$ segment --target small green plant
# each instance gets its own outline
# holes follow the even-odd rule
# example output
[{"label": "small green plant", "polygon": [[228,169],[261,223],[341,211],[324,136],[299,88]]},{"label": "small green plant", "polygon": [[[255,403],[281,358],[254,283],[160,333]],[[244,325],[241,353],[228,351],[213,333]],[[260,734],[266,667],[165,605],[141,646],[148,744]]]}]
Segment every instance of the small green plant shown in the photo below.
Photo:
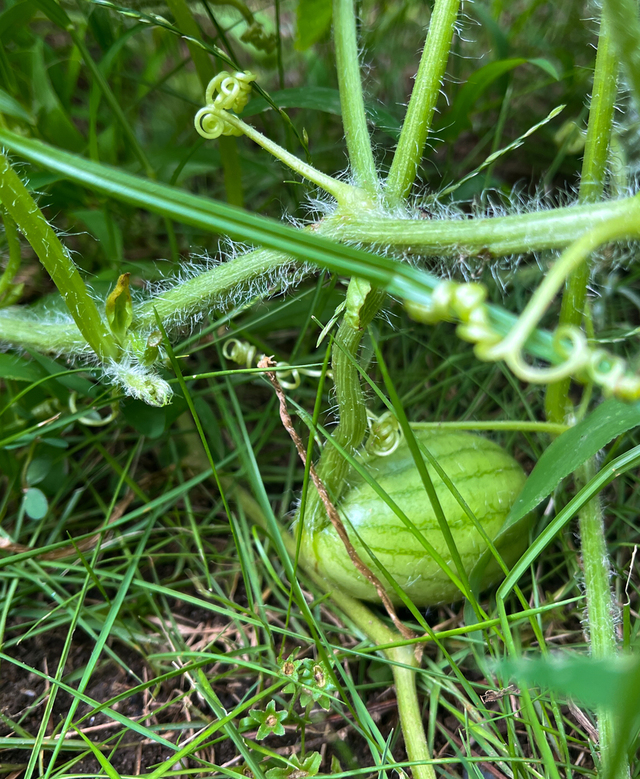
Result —
[{"label": "small green plant", "polygon": [[[435,0],[404,120],[383,167],[375,156],[362,84],[354,0],[333,0],[332,25],[339,102],[349,163],[346,175],[328,175],[310,162],[314,138],[298,130],[252,70],[241,69],[221,30],[220,47],[202,35],[192,8],[183,0],[167,2],[173,21],[148,10],[95,2],[86,16],[52,0],[12,4],[0,17],[0,36],[12,21],[39,12],[64,33],[93,79],[88,111],[89,157],[61,103],[38,82],[49,134],[36,139],[35,123],[14,96],[20,92],[5,53],[2,57],[0,188],[8,261],[0,279],[0,342],[9,349],[27,351],[35,362],[17,358],[3,365],[5,379],[55,385],[55,397],[22,411],[24,391],[2,394],[3,446],[28,451],[22,471],[6,462],[23,500],[5,547],[31,561],[31,546],[17,543],[24,521],[46,521],[50,507],[46,490],[36,487],[29,466],[44,437],[69,425],[118,425],[119,402],[143,401],[128,418],[137,431],[154,440],[191,413],[207,459],[200,472],[213,477],[231,527],[250,607],[273,655],[275,643],[247,549],[250,531],[231,514],[234,508],[266,530],[290,586],[283,636],[293,604],[310,627],[318,660],[289,658],[278,665],[292,704],[330,710],[341,683],[299,581],[298,569],[331,598],[351,625],[379,651],[392,670],[400,722],[411,770],[417,779],[434,779],[434,720],[425,728],[419,693],[421,645],[432,640],[451,668],[455,663],[419,607],[465,596],[464,630],[499,642],[513,662],[521,655],[513,623],[524,615],[537,642],[547,652],[538,612],[539,589],[528,603],[519,581],[566,524],[579,512],[589,648],[597,660],[614,658],[618,647],[600,491],[615,475],[634,469],[640,458],[634,448],[598,469],[595,456],[602,447],[640,423],[638,357],[616,348],[616,338],[599,337],[587,295],[592,257],[640,239],[640,196],[632,189],[613,121],[620,77],[629,85],[629,106],[640,108],[640,19],[631,0],[606,0],[601,11],[593,85],[584,143],[574,137],[582,124],[571,120],[554,135],[562,156],[584,151],[576,203],[523,210],[505,192],[492,202],[491,172],[502,159],[556,119],[561,105],[501,147],[506,97],[490,154],[451,184],[443,179],[427,194],[416,189],[427,140],[461,133],[485,88],[499,79],[511,95],[510,71],[527,62],[557,79],[553,65],[539,58],[503,58],[489,71],[480,68],[461,90],[445,124],[433,124],[461,13],[459,0]],[[465,423],[471,428],[564,434],[546,451],[517,501],[523,470],[504,450],[483,439],[461,467],[472,493],[457,488],[451,460],[472,436],[451,432],[419,432],[404,409],[412,390],[400,396],[374,321],[391,297],[400,300],[420,337],[453,322],[457,338],[472,345],[477,364],[496,363],[529,408],[523,384],[543,386],[546,418]],[[115,43],[98,65],[83,40],[87,23],[100,32],[98,9],[123,24],[121,42],[145,25],[186,45],[205,99],[193,112],[193,136],[174,130],[190,147],[163,184],[106,77],[121,53]],[[158,214],[177,272],[138,292],[130,271],[111,273],[112,289],[100,293],[85,283],[68,246],[44,216],[35,192],[9,154],[90,190],[95,196]],[[203,323],[207,334],[217,333],[252,305],[286,292],[296,293],[317,276],[314,304],[325,301],[311,366],[256,356],[267,349],[233,336],[220,349],[219,357],[246,367],[186,374],[183,359],[198,337],[183,334]],[[279,422],[291,436],[304,468],[300,506],[291,533],[279,524],[264,487],[245,422],[233,420],[239,405],[230,376],[267,374],[276,392],[281,414],[271,407],[272,428],[262,428],[261,447]],[[317,218],[291,226],[243,210],[237,139],[247,138],[303,180]],[[569,755],[556,745],[565,725],[554,701],[552,725],[526,685],[519,692],[536,774],[558,779]],[[198,665],[192,684],[217,721],[148,775],[159,778],[221,728],[255,777],[261,767]],[[216,140],[228,204],[174,187],[184,166]],[[558,254],[533,292],[516,302],[499,298],[501,257],[512,267],[527,254],[552,251]],[[627,777],[630,764],[617,753],[631,740],[630,728],[597,700],[601,775]],[[229,235],[235,242],[225,259],[192,266],[180,256],[175,223],[197,232]],[[283,736],[289,712],[247,692],[235,713],[257,730],[256,741]],[[32,306],[23,302],[19,233],[25,238],[57,289],[57,296]],[[193,401],[188,383],[194,378],[224,380],[231,401],[218,407],[235,449],[225,460],[216,417]],[[283,82],[279,3],[273,33],[242,3],[233,3],[247,25],[239,40],[277,61]],[[571,471],[579,492],[528,545],[530,512]],[[302,750],[283,766],[266,770],[267,779],[299,779],[319,773],[322,755]],[[301,0],[298,6],[299,40],[322,38],[327,13]],[[115,137],[124,138],[145,177],[100,162]],[[104,245],[122,256],[122,237],[97,205],[81,217],[102,232]],[[252,100],[279,113],[287,136],[258,131],[250,120]],[[348,520],[359,478],[367,482],[370,536]],[[326,380],[333,382],[338,423],[330,433],[320,422]],[[66,716],[45,775],[50,778],[81,699],[76,697]],[[479,597],[483,585],[504,575],[491,619]],[[305,375],[319,379],[314,410],[307,396],[287,397]],[[148,525],[125,573],[117,575],[129,587],[150,535]],[[91,561],[73,542],[87,576],[83,593],[97,581],[98,545]],[[368,739],[381,771],[389,747],[373,728]],[[63,76],[52,66],[59,90],[71,93],[79,73],[69,65]],[[104,648],[122,601],[115,598],[96,645]],[[185,487],[186,511],[201,561],[207,558]],[[512,721],[496,757],[512,759],[517,733]],[[346,293],[338,299],[324,285],[326,272],[346,279]],[[117,482],[140,499],[141,491],[128,474],[135,451]],[[108,106],[113,122],[100,135],[96,121],[101,100]],[[34,80],[45,71],[41,44],[32,44]],[[458,262],[467,272],[464,280],[443,277],[437,271]],[[105,537],[119,521],[113,500],[100,533]],[[471,183],[483,182],[471,204],[455,199]],[[367,408],[364,385],[385,409],[379,417]],[[381,616],[356,598],[381,599],[389,614]],[[187,462],[168,439],[162,461]],[[405,605],[416,629],[406,627],[392,604]],[[294,410],[309,435],[304,445],[290,416]],[[486,260],[499,284],[474,274]],[[554,300],[563,293],[553,332],[540,327],[552,321]],[[46,354],[76,365],[62,375]],[[206,566],[207,591],[225,603]],[[313,321],[310,313],[292,351],[299,349]],[[374,355],[381,382],[375,384],[366,371]],[[494,732],[480,736],[487,751],[496,750]],[[479,699],[460,672],[457,681],[475,702]],[[483,526],[483,508],[491,502],[492,528]],[[577,406],[571,380],[585,387]],[[33,743],[35,755],[45,742],[45,728]],[[523,609],[506,613],[511,594]],[[380,526],[383,503],[394,519]],[[426,583],[415,585],[430,565],[435,570]],[[589,415],[592,397],[608,399]],[[84,696],[89,677],[83,673],[77,693]],[[113,412],[103,420],[94,414],[104,406]],[[255,535],[265,567],[272,563]],[[408,551],[403,540],[409,533],[417,543]],[[237,483],[247,480],[257,501]],[[134,645],[130,624],[120,629]],[[78,392],[88,402],[77,410]],[[56,594],[61,609],[70,599]],[[456,452],[439,451],[447,441]],[[233,462],[233,478],[222,472]]]}]

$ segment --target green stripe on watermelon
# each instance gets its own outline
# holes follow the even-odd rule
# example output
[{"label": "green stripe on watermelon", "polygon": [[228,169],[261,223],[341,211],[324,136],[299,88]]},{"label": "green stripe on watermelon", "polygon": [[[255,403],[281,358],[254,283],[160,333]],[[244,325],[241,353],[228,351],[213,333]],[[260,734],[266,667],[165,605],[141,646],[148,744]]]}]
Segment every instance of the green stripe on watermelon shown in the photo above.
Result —
[{"label": "green stripe on watermelon", "polygon": [[[414,534],[358,473],[353,471],[349,479],[350,485],[338,507],[349,536],[359,555],[384,584],[386,578],[366,547],[419,607],[458,600],[462,595],[445,573],[427,552]],[[427,448],[458,490],[490,539],[497,535],[525,481],[525,475],[518,463],[501,447],[488,439],[465,432],[423,430],[415,432],[418,442]],[[364,454],[361,459],[363,465],[441,556],[454,568],[448,549],[408,448],[403,442],[394,453],[386,457]],[[325,525],[321,530],[303,535],[302,554],[314,561],[317,572],[353,596],[369,600],[378,600],[376,590],[355,569],[332,525]],[[466,570],[470,571],[486,549],[486,544],[455,498],[432,467],[428,465],[428,469]],[[506,550],[500,550],[507,564],[513,563],[524,550],[527,538],[525,533]],[[492,562],[488,565],[483,584],[487,587],[502,578],[498,565]],[[389,594],[396,600],[390,585]]]}]

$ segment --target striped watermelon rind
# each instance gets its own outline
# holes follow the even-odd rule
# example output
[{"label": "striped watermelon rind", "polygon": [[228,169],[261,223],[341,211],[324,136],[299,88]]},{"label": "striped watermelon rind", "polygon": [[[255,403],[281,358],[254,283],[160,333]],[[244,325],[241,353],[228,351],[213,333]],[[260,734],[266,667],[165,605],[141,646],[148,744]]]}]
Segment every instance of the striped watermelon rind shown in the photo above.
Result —
[{"label": "striped watermelon rind", "polygon": [[[392,599],[398,602],[374,556],[416,605],[423,606],[456,601],[462,596],[458,589],[413,533],[357,472],[352,471],[349,487],[338,508],[350,538],[360,557],[385,585]],[[415,433],[418,443],[427,448],[453,483],[491,540],[498,534],[526,478],[521,466],[499,445],[484,437],[460,431],[419,430]],[[385,457],[365,454],[361,459],[368,471],[455,572],[455,566],[419,474],[407,445],[404,441],[393,454]],[[374,587],[356,570],[334,528],[329,523],[317,530],[303,534],[302,554],[312,560],[318,573],[351,595],[366,600],[379,600]],[[485,542],[454,496],[431,466],[427,466],[467,574],[486,550]],[[509,549],[499,549],[507,565],[512,564],[525,549],[529,534],[525,532],[509,540]],[[483,583],[487,587],[502,577],[499,567],[492,559],[485,572]]]}]

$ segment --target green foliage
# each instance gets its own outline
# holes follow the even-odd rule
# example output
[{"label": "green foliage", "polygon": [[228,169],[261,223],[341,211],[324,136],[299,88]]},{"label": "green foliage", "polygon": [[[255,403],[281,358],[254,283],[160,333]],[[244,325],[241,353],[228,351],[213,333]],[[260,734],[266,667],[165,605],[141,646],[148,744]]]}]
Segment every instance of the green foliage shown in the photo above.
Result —
[{"label": "green foliage", "polygon": [[296,48],[303,51],[310,47],[326,34],[331,24],[332,12],[332,4],[323,0],[298,0],[296,12],[297,28]]},{"label": "green foliage", "polygon": [[640,407],[636,404],[630,405],[611,399],[601,404],[590,414],[553,441],[540,458],[510,512],[505,524],[505,530],[531,512],[545,497],[549,496],[562,480],[611,441],[627,431],[640,425]]},{"label": "green foliage", "polygon": [[272,699],[267,705],[264,711],[250,709],[248,719],[259,726],[256,736],[257,741],[263,740],[270,735],[282,736],[286,733],[282,722],[287,718],[288,714],[286,710],[280,711],[276,711],[276,704]]},{"label": "green foliage", "polygon": [[315,776],[319,773],[322,757],[319,752],[311,752],[301,759],[295,754],[291,756],[286,767],[278,767],[270,769],[266,772],[267,779],[304,779]]},{"label": "green foliage", "polygon": [[[522,382],[500,362],[481,362],[450,325],[462,316],[468,334],[483,324],[500,340],[511,331],[560,251],[615,217],[633,227],[636,109],[624,93],[617,102],[615,179],[609,173],[606,111],[587,120],[601,135],[600,193],[580,205],[565,203],[582,170],[581,152],[561,127],[586,128],[597,26],[584,21],[584,4],[475,2],[453,40],[445,80],[430,91],[438,106],[409,200],[390,208],[381,187],[394,155],[430,17],[438,4],[412,1],[358,4],[357,47],[365,68],[363,113],[379,178],[364,197],[340,171],[352,164],[357,93],[344,87],[361,81],[355,61],[338,75],[329,36],[332,3],[128,3],[7,0],[0,13],[0,138],[26,194],[14,251],[10,219],[1,233],[0,330],[20,352],[0,353],[0,635],[2,671],[0,750],[8,771],[47,777],[197,774],[299,779],[324,773],[463,777],[488,770],[507,776],[592,777],[601,766],[621,777],[625,766],[607,760],[607,748],[637,776],[634,694],[637,700],[639,455],[636,408],[602,396],[585,370],[564,392],[562,409],[576,403],[583,420],[567,431],[563,413],[545,423],[544,386]],[[498,594],[468,588],[469,601],[423,611],[410,604],[397,614],[404,636],[381,608],[330,595],[300,554],[299,523],[289,526],[298,498],[313,500],[310,478],[281,423],[277,401],[257,365],[261,354],[274,355],[295,427],[338,501],[372,413],[379,419],[394,407],[398,430],[414,422],[484,430],[532,474],[512,516],[514,522],[552,494],[554,500]],[[591,252],[590,286],[598,293],[576,312],[592,355],[610,350],[612,373],[637,371],[637,247],[625,240]],[[221,69],[258,75],[242,119],[294,160],[292,174],[246,137],[203,142],[192,127],[207,80]],[[564,361],[570,342],[551,334],[561,310],[554,291],[521,348],[533,371]],[[637,52],[635,4],[610,1],[616,62],[634,90]],[[613,603],[622,613],[616,630],[633,659],[576,659],[611,625],[607,549],[611,558]],[[603,494],[605,546],[599,554],[584,518]],[[428,320],[436,290],[440,296],[439,325],[416,323],[396,301],[414,300]],[[346,201],[317,200],[309,180],[299,181],[305,164]],[[595,558],[606,581],[595,603],[607,618],[593,616],[593,582],[582,585]],[[256,252],[231,244],[229,262],[210,261],[225,245],[222,235],[260,247]],[[227,360],[230,337],[250,345],[241,365]],[[520,663],[560,645],[570,657],[561,667],[543,658]],[[469,305],[469,280],[485,289],[481,305]],[[75,320],[64,299],[77,272]],[[327,453],[348,464],[341,485]],[[519,684],[517,693],[501,686],[512,669]],[[570,522],[581,513],[580,549]],[[578,714],[566,696],[596,713]],[[433,50],[448,58],[442,35]]]}]

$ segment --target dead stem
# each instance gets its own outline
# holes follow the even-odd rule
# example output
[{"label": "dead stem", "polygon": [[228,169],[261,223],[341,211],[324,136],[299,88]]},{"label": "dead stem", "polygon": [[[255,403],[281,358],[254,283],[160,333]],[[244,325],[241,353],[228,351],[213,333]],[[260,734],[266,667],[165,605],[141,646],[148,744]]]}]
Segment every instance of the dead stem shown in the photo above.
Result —
[{"label": "dead stem", "polygon": [[[346,530],[337,510],[330,498],[326,489],[313,464],[310,464],[310,474],[330,520],[337,533],[344,545],[349,557],[358,571],[374,586],[389,616],[400,633],[407,639],[416,637],[415,633],[404,625],[399,619],[391,601],[381,582],[360,558],[350,540]],[[266,370],[267,377],[273,386],[278,398],[280,417],[284,426],[295,445],[302,462],[306,468],[306,451],[300,438],[294,427],[286,406],[286,397],[274,371],[267,370],[277,364],[271,357],[264,355],[257,366]]]}]

